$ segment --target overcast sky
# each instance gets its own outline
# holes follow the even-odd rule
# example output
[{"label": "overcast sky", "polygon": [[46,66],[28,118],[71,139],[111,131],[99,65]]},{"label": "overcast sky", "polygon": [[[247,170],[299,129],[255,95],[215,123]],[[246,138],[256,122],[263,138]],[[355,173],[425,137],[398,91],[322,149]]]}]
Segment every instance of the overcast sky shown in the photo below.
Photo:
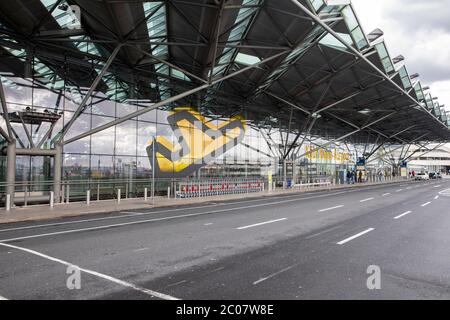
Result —
[{"label": "overcast sky", "polygon": [[421,84],[430,86],[433,97],[437,96],[441,105],[445,104],[446,109],[450,112],[450,0],[351,0],[366,34],[377,28],[383,30],[386,43],[392,58],[401,53],[405,58],[405,64],[409,74],[420,73]]}]

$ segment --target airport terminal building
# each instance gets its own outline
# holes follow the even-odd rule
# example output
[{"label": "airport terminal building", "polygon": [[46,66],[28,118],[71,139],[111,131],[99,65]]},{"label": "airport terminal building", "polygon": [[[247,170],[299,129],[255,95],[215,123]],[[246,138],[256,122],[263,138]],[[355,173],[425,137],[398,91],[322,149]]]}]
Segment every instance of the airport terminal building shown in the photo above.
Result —
[{"label": "airport terminal building", "polygon": [[[93,198],[113,198],[118,185],[128,197],[139,196],[155,177],[154,192],[161,193],[178,181],[207,180],[244,181],[248,180],[305,182],[317,180],[329,180],[340,184],[347,170],[354,170],[360,161],[365,170],[394,170],[411,157],[410,145],[424,146],[432,142],[440,146],[450,139],[450,119],[438,101],[419,80],[419,75],[408,72],[402,56],[391,57],[380,29],[365,33],[350,1],[300,0],[173,0],[165,1],[14,0],[0,2],[0,151],[0,193],[19,200],[27,193],[44,196],[53,191],[56,201],[63,201],[64,194],[71,192],[73,197],[91,188]],[[393,151],[397,155],[393,162],[386,159]]]}]

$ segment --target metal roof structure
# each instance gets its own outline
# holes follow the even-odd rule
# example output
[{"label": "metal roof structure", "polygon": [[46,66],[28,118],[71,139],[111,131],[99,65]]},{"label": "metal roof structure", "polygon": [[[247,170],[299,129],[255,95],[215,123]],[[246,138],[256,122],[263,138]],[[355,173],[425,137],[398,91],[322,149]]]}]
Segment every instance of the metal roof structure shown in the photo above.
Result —
[{"label": "metal roof structure", "polygon": [[[350,2],[343,0],[178,0],[152,1],[128,0],[11,0],[0,2],[0,72],[26,78],[29,65],[33,66],[34,77],[52,91],[66,85],[77,88],[84,97],[71,121],[64,127],[58,138],[62,143],[69,143],[103,130],[156,108],[168,108],[188,104],[211,116],[228,117],[245,112],[247,119],[257,127],[277,127],[293,133],[296,137],[287,152],[305,135],[321,137],[332,143],[339,141],[354,143],[385,143],[400,144],[450,141],[450,118],[432,95],[423,89],[417,74],[410,75],[399,57],[392,59],[382,38],[382,30],[377,30],[367,35],[363,30]],[[65,134],[83,111],[90,96],[95,91],[101,91],[108,99],[152,101],[149,106],[69,139],[64,139]]]}]

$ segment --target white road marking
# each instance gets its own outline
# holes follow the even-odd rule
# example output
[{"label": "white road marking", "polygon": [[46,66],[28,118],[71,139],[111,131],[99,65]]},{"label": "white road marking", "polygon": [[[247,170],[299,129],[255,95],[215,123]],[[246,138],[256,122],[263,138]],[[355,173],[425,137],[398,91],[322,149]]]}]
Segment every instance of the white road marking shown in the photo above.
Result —
[{"label": "white road marking", "polygon": [[435,199],[436,201],[439,197],[439,196],[440,195],[435,196],[434,200]]},{"label": "white road marking", "polygon": [[0,301],[3,300],[10,300],[0,295]]},{"label": "white road marking", "polygon": [[370,201],[375,199],[372,197],[371,198],[367,198],[367,199],[360,200],[361,203],[364,202]]},{"label": "white road marking", "polygon": [[420,206],[424,207],[430,204],[432,202],[427,202],[423,204]]},{"label": "white road marking", "polygon": [[214,223],[205,223],[204,226],[209,226],[213,224]]},{"label": "white road marking", "polygon": [[286,218],[282,218],[280,219],[272,220],[263,222],[250,225],[239,227],[235,229],[240,230],[241,230],[250,228],[267,224],[283,221],[288,219]]},{"label": "white road marking", "polygon": [[58,235],[74,233],[82,232],[87,231],[100,230],[131,225],[141,224],[162,221],[171,220],[190,217],[207,215],[212,214],[232,211],[244,209],[255,208],[265,206],[273,205],[298,201],[302,200],[319,198],[322,197],[330,195],[323,195],[321,196],[286,200],[273,202],[269,202],[247,206],[238,207],[222,209],[204,212],[173,216],[149,219],[115,224],[104,225],[100,226],[83,228],[40,234],[6,239],[1,239],[0,242],[5,242],[28,239],[35,238]]},{"label": "white road marking", "polygon": [[254,282],[253,281],[253,285],[256,285],[264,281],[274,277],[280,274],[290,270],[291,269],[298,265],[299,264],[295,264],[295,265],[290,266],[272,274],[262,278]]},{"label": "white road marking", "polygon": [[396,192],[400,192],[404,189],[399,189],[397,190],[396,191]]},{"label": "white road marking", "polygon": [[[83,268],[79,268],[80,271],[84,272],[102,279],[107,280],[122,286],[127,287],[150,296],[159,298],[165,300],[179,300],[178,298],[151,290],[133,284],[110,276],[91,270]],[[73,266],[73,264],[57,258],[52,257],[42,253],[26,248],[8,244],[0,243],[0,247],[1,246],[7,247],[26,252],[40,257],[48,260],[62,264],[68,266]]]},{"label": "white road marking", "polygon": [[147,247],[143,248],[141,248],[133,250],[133,252],[137,252],[144,251],[150,249]]},{"label": "white road marking", "polygon": [[396,219],[400,219],[402,217],[407,215],[411,213],[411,211],[408,211],[395,217],[393,218]]},{"label": "white road marking", "polygon": [[440,186],[442,185],[438,185],[434,186],[434,188],[442,187]]},{"label": "white road marking", "polygon": [[386,193],[382,195],[383,197],[391,194],[392,193]]},{"label": "white road marking", "polygon": [[[0,233],[1,232],[30,229],[47,227],[51,226],[55,226],[80,223],[86,222],[106,220],[123,218],[136,216],[147,215],[151,215],[157,213],[163,213],[180,211],[184,210],[188,210],[206,208],[220,206],[225,206],[230,203],[223,203],[213,204],[194,207],[186,207],[174,209],[152,211],[148,212],[120,211],[122,213],[129,213],[125,215],[98,218],[86,219],[71,221],[54,223],[42,224],[4,229],[0,229]],[[351,193],[367,190],[374,190],[386,187],[387,185],[380,185],[382,186],[368,187],[363,187],[360,189],[353,189],[331,193],[327,193],[327,191],[323,191],[326,193],[317,196],[298,198],[299,197],[310,194],[318,194],[316,193],[310,193],[290,195],[286,196],[284,195],[279,198],[287,198],[298,197],[292,201],[308,200],[318,198],[342,194]],[[233,204],[248,203],[260,201],[265,200],[265,198],[257,198],[259,199],[248,200],[233,202]]]},{"label": "white road marking", "polygon": [[449,196],[450,196],[450,189],[443,189],[445,190],[441,190],[439,193],[440,195]]},{"label": "white road marking", "polygon": [[[95,221],[107,220],[139,216],[152,215],[152,214],[173,212],[197,209],[206,208],[229,205],[229,203],[220,203],[222,204],[207,205],[191,207],[186,207],[174,209],[153,211],[147,212],[143,212],[121,211],[123,213],[127,213],[129,214],[109,217],[86,219],[64,222],[41,224],[29,226],[19,227],[4,229],[0,229],[0,232],[12,231],[30,229],[72,224]],[[324,194],[316,196],[298,198],[298,197],[302,195],[283,196],[279,198],[288,198],[297,197],[296,199],[284,200],[287,202],[307,200],[348,193],[357,191],[359,190],[348,190],[346,191],[342,191],[329,194]],[[267,199],[257,199],[253,200],[249,200],[243,201],[233,202],[233,204],[248,203],[266,200]],[[274,202],[276,205],[283,202]],[[368,190],[367,188],[362,190]],[[271,204],[269,201],[267,204]]]},{"label": "white road marking", "polygon": [[413,188],[412,187],[408,187],[405,189],[409,190]]},{"label": "white road marking", "polygon": [[[175,219],[194,216],[198,216],[215,213],[225,212],[229,211],[262,206],[314,199],[326,197],[343,194],[352,193],[359,191],[380,189],[387,186],[383,185],[382,186],[368,187],[367,188],[348,190],[331,193],[327,193],[316,196],[298,198],[300,194],[289,196],[283,196],[279,198],[287,198],[296,197],[295,199],[273,202],[269,202],[252,206],[248,206],[218,210],[201,213],[182,215],[144,220],[108,225],[104,225],[96,227],[73,229],[64,231],[40,234],[15,238],[1,239],[0,242],[4,242],[34,238],[57,235],[73,233],[86,231],[99,230],[122,226],[138,224],[159,221]],[[127,217],[131,215],[124,215],[122,216],[106,217],[65,222],[21,227],[5,229],[0,229],[0,232],[36,228],[51,226],[70,224],[74,223],[87,222],[99,220],[106,220]],[[201,208],[205,208],[228,205],[228,203],[220,203],[222,204],[200,206],[196,207],[185,207],[176,209],[133,213],[136,216],[167,212]],[[247,203],[265,200],[266,199],[253,199],[255,200],[250,200],[235,202],[233,203]]]},{"label": "white road marking", "polygon": [[340,205],[332,207],[319,210],[317,211],[320,212],[324,212],[340,208],[344,207],[344,205]]},{"label": "white road marking", "polygon": [[376,229],[372,228],[370,228],[366,230],[352,236],[341,241],[336,244],[341,245],[342,245],[363,235]]}]

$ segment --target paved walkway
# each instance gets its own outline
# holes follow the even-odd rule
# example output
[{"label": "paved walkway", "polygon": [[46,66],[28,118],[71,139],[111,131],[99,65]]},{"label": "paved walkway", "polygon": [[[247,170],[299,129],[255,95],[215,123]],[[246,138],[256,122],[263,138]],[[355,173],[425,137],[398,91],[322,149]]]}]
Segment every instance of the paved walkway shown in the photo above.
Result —
[{"label": "paved walkway", "polygon": [[390,181],[349,185],[337,185],[329,187],[313,188],[298,190],[290,190],[276,189],[277,190],[245,194],[224,195],[196,198],[170,199],[163,197],[156,197],[154,201],[150,198],[146,201],[142,198],[138,198],[122,199],[120,203],[115,200],[92,201],[88,206],[85,202],[75,202],[67,204],[55,204],[53,208],[48,205],[36,205],[24,207],[14,207],[9,212],[4,209],[0,209],[0,224],[24,221],[42,220],[78,216],[99,213],[110,213],[120,211],[133,210],[185,205],[217,201],[228,201],[238,199],[248,198],[270,197],[272,196],[319,191],[364,187],[374,185],[380,185],[405,182],[410,180],[398,180],[394,181]]}]

